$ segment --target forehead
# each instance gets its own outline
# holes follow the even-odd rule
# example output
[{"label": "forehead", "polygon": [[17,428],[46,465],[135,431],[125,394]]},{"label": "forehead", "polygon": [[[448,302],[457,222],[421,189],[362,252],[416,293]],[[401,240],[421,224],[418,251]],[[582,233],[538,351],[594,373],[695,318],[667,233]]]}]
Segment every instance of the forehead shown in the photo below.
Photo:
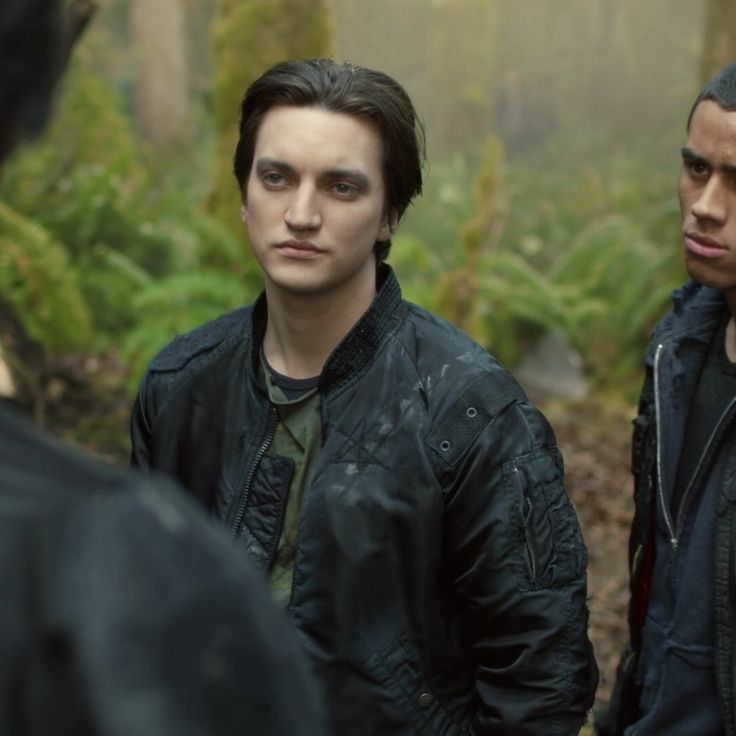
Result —
[{"label": "forehead", "polygon": [[698,104],[693,115],[688,133],[687,146],[700,156],[708,159],[713,163],[723,162],[732,164],[736,163],[736,111],[728,111],[724,109],[713,100],[704,100]]},{"label": "forehead", "polygon": [[360,168],[380,176],[382,155],[382,142],[377,127],[370,121],[350,114],[330,111],[317,107],[276,106],[271,108],[263,118],[257,135],[254,155],[255,161],[264,157],[283,161],[293,166],[340,167]]}]

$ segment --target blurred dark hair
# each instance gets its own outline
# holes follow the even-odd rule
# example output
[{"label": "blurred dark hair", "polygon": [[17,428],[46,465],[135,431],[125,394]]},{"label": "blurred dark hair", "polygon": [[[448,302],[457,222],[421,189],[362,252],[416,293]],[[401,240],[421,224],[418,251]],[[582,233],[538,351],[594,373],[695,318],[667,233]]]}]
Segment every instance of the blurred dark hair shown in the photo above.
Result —
[{"label": "blurred dark hair", "polygon": [[[270,69],[249,86],[242,101],[238,143],[234,158],[234,171],[244,198],[253,161],[257,135],[264,117],[270,108],[280,105],[303,107],[313,106],[370,120],[377,128],[383,144],[383,169],[388,209],[396,211],[399,219],[414,197],[421,193],[425,141],[423,127],[408,95],[401,85],[384,73],[325,58],[283,62]],[[388,240],[376,243],[375,253],[379,262],[386,258],[392,243]]]},{"label": "blurred dark hair", "polygon": [[53,88],[63,68],[66,54],[63,4],[61,0],[0,0],[0,162],[20,139],[38,134],[44,127],[48,119]]},{"label": "blurred dark hair", "polygon": [[716,74],[706,85],[698,95],[689,113],[687,124],[687,129],[689,130],[695,110],[699,103],[706,100],[711,100],[715,102],[726,111],[736,111],[736,63],[732,63]]}]

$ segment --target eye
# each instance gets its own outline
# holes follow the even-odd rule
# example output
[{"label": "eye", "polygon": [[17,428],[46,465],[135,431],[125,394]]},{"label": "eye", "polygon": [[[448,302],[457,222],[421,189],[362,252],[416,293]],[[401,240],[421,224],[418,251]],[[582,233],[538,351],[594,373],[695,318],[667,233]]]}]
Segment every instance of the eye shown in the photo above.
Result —
[{"label": "eye", "polygon": [[690,161],[685,161],[685,167],[691,176],[696,179],[703,179],[707,178],[710,172],[710,169],[708,165],[701,161],[692,160]]},{"label": "eye", "polygon": [[286,182],[285,177],[281,173],[273,171],[269,171],[271,172],[266,172],[261,176],[261,180],[266,186],[271,187],[278,187]]},{"label": "eye", "polygon": [[342,199],[352,199],[358,196],[360,189],[356,186],[347,182],[336,182],[331,187],[332,191]]}]

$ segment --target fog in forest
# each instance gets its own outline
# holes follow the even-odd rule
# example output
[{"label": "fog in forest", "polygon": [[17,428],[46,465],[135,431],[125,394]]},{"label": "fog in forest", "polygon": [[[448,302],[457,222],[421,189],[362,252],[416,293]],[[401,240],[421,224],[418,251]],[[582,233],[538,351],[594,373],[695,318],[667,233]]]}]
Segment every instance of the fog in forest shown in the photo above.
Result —
[{"label": "fog in forest", "polygon": [[[426,127],[428,150],[424,195],[410,207],[395,239],[390,261],[401,277],[404,296],[456,323],[513,368],[546,331],[558,329],[582,356],[590,386],[632,397],[646,336],[682,277],[675,187],[688,110],[703,80],[733,56],[734,9],[719,0],[370,0],[97,0],[98,10],[77,47],[58,96],[54,121],[44,137],[11,160],[0,182],[0,200],[24,226],[22,239],[46,238],[35,265],[45,305],[31,310],[11,282],[0,285],[0,293],[52,367],[66,349],[114,352],[121,361],[130,393],[154,352],[172,336],[255,297],[262,281],[248,248],[232,166],[240,99],[247,85],[271,65],[283,59],[330,55],[392,74],[407,88]],[[18,358],[32,376],[25,389],[40,416],[46,403],[46,375],[36,376],[35,363],[20,350]],[[63,279],[52,268],[45,246],[63,254]]]},{"label": "fog in forest", "polygon": [[469,141],[493,133],[499,134],[511,156],[530,153],[552,139],[574,151],[581,139],[604,139],[612,146],[625,146],[629,136],[650,135],[655,146],[675,130],[682,131],[686,112],[698,86],[705,29],[704,3],[685,0],[656,0],[646,3],[604,0],[532,0],[522,3],[501,0],[494,2],[406,0],[400,3],[383,0],[366,3],[336,0],[338,54],[359,64],[378,67],[401,79],[415,99],[427,123],[430,152],[462,151]]},{"label": "fog in forest", "polygon": [[[655,146],[682,130],[685,113],[700,84],[706,40],[706,0],[652,0],[644,4],[631,0],[435,0],[330,0],[326,5],[333,38],[326,48],[339,58],[386,71],[404,84],[414,99],[427,128],[430,159],[464,151],[487,135],[499,134],[510,157],[527,154],[553,140],[574,151],[581,142],[603,141],[614,147],[625,145],[630,136],[650,135]],[[171,95],[185,74],[190,95],[206,102],[213,83],[212,45],[216,12],[239,3],[213,0],[98,0],[101,8],[94,25],[107,39],[98,61],[131,97],[135,96],[136,65],[147,52],[152,67],[171,55],[166,47],[180,47],[184,33],[188,65],[169,74],[167,89]],[[297,33],[308,3],[284,2],[275,5],[279,13],[293,15],[287,22]],[[249,67],[258,59],[244,59]]]}]

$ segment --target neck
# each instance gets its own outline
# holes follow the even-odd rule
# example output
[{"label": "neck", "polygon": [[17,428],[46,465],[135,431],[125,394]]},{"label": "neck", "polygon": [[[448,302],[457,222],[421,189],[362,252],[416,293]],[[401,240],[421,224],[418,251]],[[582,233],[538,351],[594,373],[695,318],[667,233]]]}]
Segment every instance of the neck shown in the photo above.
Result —
[{"label": "neck", "polygon": [[309,378],[320,374],[328,357],[369,308],[376,294],[375,283],[371,282],[358,291],[354,290],[343,294],[308,294],[286,293],[267,282],[266,291],[268,310],[267,325],[263,343],[263,349],[267,360],[274,370],[292,378]]}]

